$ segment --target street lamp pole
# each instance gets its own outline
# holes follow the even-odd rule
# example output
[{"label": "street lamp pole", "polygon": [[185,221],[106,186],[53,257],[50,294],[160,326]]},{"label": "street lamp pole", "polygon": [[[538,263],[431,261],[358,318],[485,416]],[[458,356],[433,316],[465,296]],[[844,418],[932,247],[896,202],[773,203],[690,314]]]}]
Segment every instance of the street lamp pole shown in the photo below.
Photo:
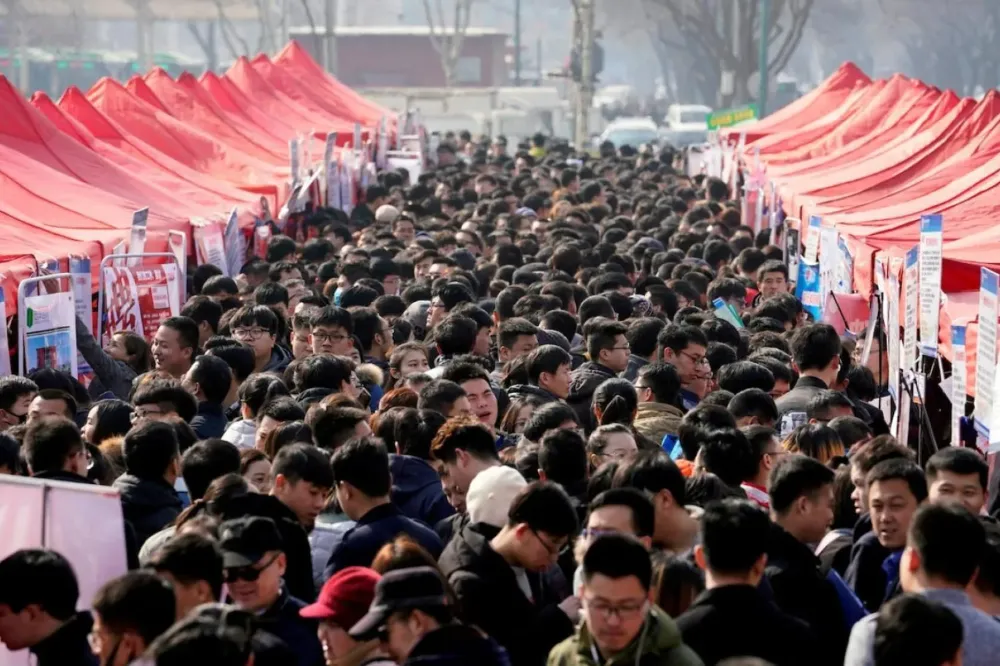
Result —
[{"label": "street lamp pole", "polygon": [[761,6],[760,14],[761,18],[758,71],[759,75],[758,108],[758,114],[762,119],[766,114],[768,91],[768,55],[769,51],[768,46],[769,27],[770,19],[770,0],[760,0]]},{"label": "street lamp pole", "polygon": [[514,0],[514,34],[513,38],[514,58],[514,85],[520,87],[522,84],[522,59],[521,55],[522,27],[521,13],[522,7],[522,0]]}]

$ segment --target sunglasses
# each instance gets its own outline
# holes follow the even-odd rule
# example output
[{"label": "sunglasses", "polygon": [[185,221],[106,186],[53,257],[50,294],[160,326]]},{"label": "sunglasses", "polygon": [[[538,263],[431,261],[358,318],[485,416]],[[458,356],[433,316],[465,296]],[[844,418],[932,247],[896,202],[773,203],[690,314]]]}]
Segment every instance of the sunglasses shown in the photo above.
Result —
[{"label": "sunglasses", "polygon": [[233,583],[239,580],[243,580],[249,582],[254,582],[258,580],[263,572],[274,563],[281,553],[277,553],[259,568],[252,565],[240,567],[225,568],[224,573],[224,579],[226,583]]}]

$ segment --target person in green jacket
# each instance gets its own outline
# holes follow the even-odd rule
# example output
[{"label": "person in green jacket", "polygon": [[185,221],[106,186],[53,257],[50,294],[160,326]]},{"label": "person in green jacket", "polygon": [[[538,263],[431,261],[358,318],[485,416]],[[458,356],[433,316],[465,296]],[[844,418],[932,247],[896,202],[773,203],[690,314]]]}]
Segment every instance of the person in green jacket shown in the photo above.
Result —
[{"label": "person in green jacket", "polygon": [[682,642],[681,633],[671,618],[649,601],[652,569],[649,553],[636,538],[622,534],[608,534],[600,537],[589,546],[583,558],[583,584],[580,590],[583,621],[575,635],[555,646],[549,654],[548,666],[703,666],[703,660]]}]

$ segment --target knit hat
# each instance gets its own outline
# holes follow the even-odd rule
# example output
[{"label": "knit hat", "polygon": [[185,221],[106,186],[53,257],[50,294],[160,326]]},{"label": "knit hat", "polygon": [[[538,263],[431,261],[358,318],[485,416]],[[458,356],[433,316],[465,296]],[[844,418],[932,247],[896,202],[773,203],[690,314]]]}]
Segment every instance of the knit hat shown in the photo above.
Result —
[{"label": "knit hat", "polygon": [[489,468],[477,474],[471,483],[466,496],[466,505],[470,522],[483,522],[501,529],[507,523],[510,507],[517,495],[526,487],[527,483],[521,474],[513,468],[501,465]]}]

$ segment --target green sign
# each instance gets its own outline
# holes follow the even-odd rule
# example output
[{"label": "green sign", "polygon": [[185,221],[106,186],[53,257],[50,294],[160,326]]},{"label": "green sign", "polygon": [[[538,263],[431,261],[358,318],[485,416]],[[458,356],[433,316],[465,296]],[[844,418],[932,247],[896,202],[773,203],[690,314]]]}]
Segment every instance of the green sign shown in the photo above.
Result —
[{"label": "green sign", "polygon": [[717,111],[706,115],[706,121],[709,130],[715,130],[734,126],[746,122],[755,120],[759,117],[757,104],[750,104],[745,106]]}]

